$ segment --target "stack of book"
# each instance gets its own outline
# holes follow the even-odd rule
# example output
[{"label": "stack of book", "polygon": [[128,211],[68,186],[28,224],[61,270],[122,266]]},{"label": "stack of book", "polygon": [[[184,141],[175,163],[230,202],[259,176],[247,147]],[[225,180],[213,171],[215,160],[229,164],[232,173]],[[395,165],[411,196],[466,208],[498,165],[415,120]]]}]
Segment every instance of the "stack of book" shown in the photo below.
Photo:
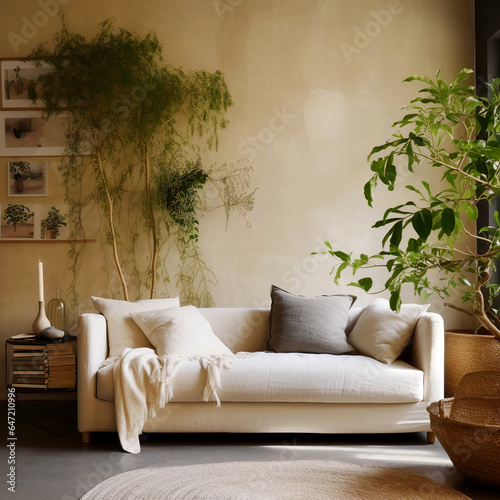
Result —
[{"label": "stack of book", "polygon": [[12,387],[23,388],[32,388],[47,389],[48,375],[47,351],[45,345],[11,345],[11,383]]},{"label": "stack of book", "polygon": [[22,389],[74,389],[76,385],[76,337],[70,337],[65,341],[53,341],[35,337],[29,334],[21,334],[7,340],[6,347],[7,382],[9,386]]},{"label": "stack of book", "polygon": [[74,350],[75,342],[68,342],[64,343],[57,343],[47,344],[46,348],[47,352],[48,370],[48,388],[74,388],[76,385],[76,366]]}]

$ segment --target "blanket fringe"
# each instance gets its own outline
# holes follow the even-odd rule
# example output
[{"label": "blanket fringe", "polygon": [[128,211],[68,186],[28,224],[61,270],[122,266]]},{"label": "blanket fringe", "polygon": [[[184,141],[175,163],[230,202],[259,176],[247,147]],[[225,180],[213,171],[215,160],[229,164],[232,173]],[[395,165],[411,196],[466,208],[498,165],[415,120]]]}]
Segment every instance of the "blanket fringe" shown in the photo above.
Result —
[{"label": "blanket fringe", "polygon": [[206,383],[203,394],[203,400],[207,402],[210,401],[216,401],[217,407],[221,407],[221,402],[216,390],[221,388],[221,369],[230,367],[234,363],[235,355],[221,355],[219,356],[214,356],[206,358],[200,358],[200,363],[206,372]]},{"label": "blanket fringe", "polygon": [[203,393],[203,401],[216,401],[217,407],[221,407],[221,402],[216,390],[221,389],[221,370],[230,367],[234,362],[236,358],[245,358],[258,354],[244,352],[228,355],[229,354],[201,357],[193,357],[174,355],[167,355],[160,358],[150,348],[141,348],[133,349],[127,348],[118,359],[112,360],[116,363],[113,369],[113,378],[115,386],[115,404],[118,432],[123,449],[132,453],[137,453],[141,450],[138,438],[147,419],[156,417],[158,410],[164,408],[173,397],[173,380],[177,370],[183,361],[198,361],[206,374],[206,381]]}]

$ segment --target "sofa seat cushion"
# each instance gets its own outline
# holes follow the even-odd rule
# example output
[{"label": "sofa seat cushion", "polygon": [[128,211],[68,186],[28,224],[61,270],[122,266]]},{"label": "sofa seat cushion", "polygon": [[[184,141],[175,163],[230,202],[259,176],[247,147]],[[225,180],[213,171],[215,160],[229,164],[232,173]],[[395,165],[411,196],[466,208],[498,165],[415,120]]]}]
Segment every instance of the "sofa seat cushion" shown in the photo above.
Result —
[{"label": "sofa seat cushion", "polygon": [[[400,360],[388,365],[366,356],[293,353],[278,353],[260,352],[246,357],[236,358],[231,367],[220,369],[220,387],[216,390],[221,402],[303,402],[326,403],[409,403],[418,402],[423,399],[423,372]],[[203,392],[206,381],[206,373],[198,361],[184,361],[179,367],[173,378],[173,397],[170,402],[196,402],[203,401]],[[113,365],[109,364],[98,371],[97,394],[99,399],[114,401],[113,375]]]}]

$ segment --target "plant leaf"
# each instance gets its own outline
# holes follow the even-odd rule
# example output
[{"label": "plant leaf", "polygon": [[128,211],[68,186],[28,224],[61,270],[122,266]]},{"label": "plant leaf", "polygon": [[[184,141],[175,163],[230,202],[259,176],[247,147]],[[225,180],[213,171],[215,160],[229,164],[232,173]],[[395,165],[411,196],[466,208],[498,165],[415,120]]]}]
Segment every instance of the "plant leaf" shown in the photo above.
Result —
[{"label": "plant leaf", "polygon": [[412,225],[415,230],[422,240],[425,241],[428,237],[432,231],[433,221],[432,212],[428,209],[424,209],[415,213],[411,219]]},{"label": "plant leaf", "polygon": [[399,312],[401,305],[400,291],[401,290],[397,289],[391,293],[390,300],[390,305],[391,309],[397,312]]},{"label": "plant leaf", "polygon": [[364,193],[365,199],[366,199],[369,206],[372,207],[373,199],[372,191],[374,190],[377,184],[377,179],[375,174],[364,186]]},{"label": "plant leaf", "polygon": [[455,228],[455,224],[456,220],[454,211],[450,207],[443,210],[441,217],[441,227],[445,234],[449,236],[452,234]]},{"label": "plant leaf", "polygon": [[468,204],[466,208],[466,212],[467,216],[470,220],[475,221],[478,219],[478,210],[476,206],[474,205]]},{"label": "plant leaf", "polygon": [[344,252],[340,251],[334,251],[330,253],[337,257],[344,262],[349,262],[350,260],[350,256]]},{"label": "plant leaf", "polygon": [[359,286],[366,292],[367,292],[372,288],[373,282],[372,278],[367,277],[359,280],[358,281]]},{"label": "plant leaf", "polygon": [[398,247],[400,243],[402,238],[403,223],[404,222],[400,221],[393,226],[393,231],[390,240],[390,245]]}]

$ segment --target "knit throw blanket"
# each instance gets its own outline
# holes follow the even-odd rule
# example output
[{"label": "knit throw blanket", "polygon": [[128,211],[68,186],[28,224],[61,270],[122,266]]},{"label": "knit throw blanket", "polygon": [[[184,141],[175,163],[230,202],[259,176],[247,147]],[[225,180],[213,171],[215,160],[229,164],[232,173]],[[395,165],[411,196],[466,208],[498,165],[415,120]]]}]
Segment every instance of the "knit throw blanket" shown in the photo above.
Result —
[{"label": "knit throw blanket", "polygon": [[140,452],[139,436],[146,420],[150,417],[155,418],[157,410],[163,408],[173,396],[172,389],[173,378],[181,362],[197,360],[206,372],[206,382],[203,395],[204,401],[216,401],[218,408],[221,404],[216,390],[220,387],[220,370],[229,367],[237,357],[246,357],[254,353],[240,353],[233,355],[222,355],[192,358],[187,356],[169,355],[159,358],[155,351],[149,348],[127,348],[115,362],[113,368],[113,375],[115,395],[115,405],[117,428],[121,445],[124,450],[134,454]]}]

